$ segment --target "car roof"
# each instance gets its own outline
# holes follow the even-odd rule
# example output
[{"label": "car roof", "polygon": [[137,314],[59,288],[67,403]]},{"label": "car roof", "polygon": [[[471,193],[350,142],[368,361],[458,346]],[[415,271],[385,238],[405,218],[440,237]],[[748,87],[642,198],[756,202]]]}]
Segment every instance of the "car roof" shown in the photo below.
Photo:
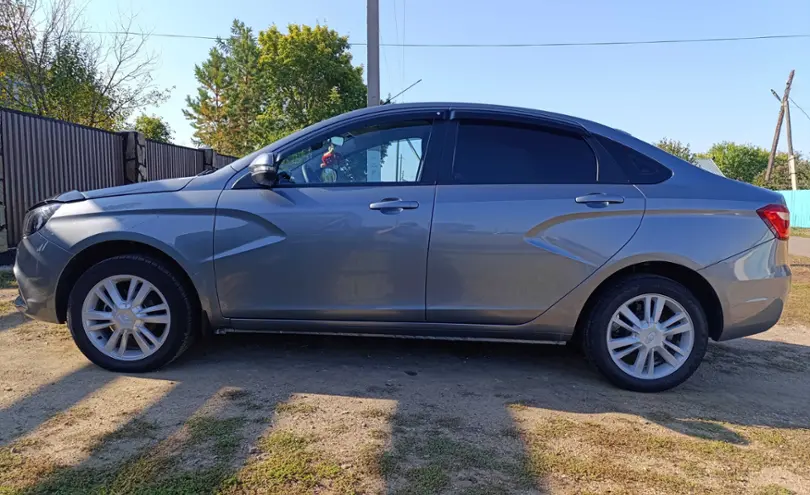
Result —
[{"label": "car roof", "polygon": [[408,103],[395,103],[363,108],[343,115],[343,117],[350,115],[356,116],[389,115],[417,110],[434,110],[438,111],[453,110],[474,110],[510,115],[527,115],[567,122],[571,124],[578,124],[584,127],[584,120],[567,115],[535,109],[520,107],[480,103],[460,102],[410,102]]},{"label": "car roof", "polygon": [[419,111],[451,112],[455,110],[464,111],[478,111],[496,116],[509,116],[534,118],[562,123],[585,130],[590,133],[603,136],[648,155],[670,166],[668,154],[634,137],[626,132],[585,119],[564,114],[529,108],[481,103],[461,102],[411,102],[407,103],[396,103],[367,107],[344,113],[314,124],[275,142],[231,164],[236,171],[244,168],[254,156],[261,152],[279,148],[297,139],[303,135],[314,133],[340,122],[370,117],[403,114]]}]

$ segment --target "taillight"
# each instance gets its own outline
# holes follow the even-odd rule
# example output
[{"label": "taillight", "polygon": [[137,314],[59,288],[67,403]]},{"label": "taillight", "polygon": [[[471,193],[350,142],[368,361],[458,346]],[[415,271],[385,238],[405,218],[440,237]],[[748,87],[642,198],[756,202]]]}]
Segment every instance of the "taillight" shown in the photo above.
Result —
[{"label": "taillight", "polygon": [[776,237],[781,240],[788,240],[790,233],[790,215],[787,207],[780,204],[771,204],[757,210],[757,212]]}]

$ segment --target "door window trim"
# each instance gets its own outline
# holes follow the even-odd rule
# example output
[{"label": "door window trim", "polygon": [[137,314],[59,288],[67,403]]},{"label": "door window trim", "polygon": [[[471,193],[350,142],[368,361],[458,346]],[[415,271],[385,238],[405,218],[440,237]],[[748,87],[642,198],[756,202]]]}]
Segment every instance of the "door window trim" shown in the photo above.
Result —
[{"label": "door window trim", "polygon": [[[354,119],[320,130],[296,140],[274,151],[281,161],[291,153],[309,144],[318,142],[354,129],[388,125],[395,127],[397,123],[403,124],[416,121],[423,121],[430,125],[430,135],[422,166],[422,176],[419,182],[380,182],[277,184],[273,189],[308,188],[344,188],[373,187],[402,187],[432,185],[436,185],[438,172],[442,162],[441,158],[442,144],[444,140],[444,128],[440,125],[443,121],[443,112],[431,110],[402,114],[376,116],[365,119]],[[243,175],[234,180],[231,189],[266,189],[254,183],[251,178],[248,165],[243,171]]]}]

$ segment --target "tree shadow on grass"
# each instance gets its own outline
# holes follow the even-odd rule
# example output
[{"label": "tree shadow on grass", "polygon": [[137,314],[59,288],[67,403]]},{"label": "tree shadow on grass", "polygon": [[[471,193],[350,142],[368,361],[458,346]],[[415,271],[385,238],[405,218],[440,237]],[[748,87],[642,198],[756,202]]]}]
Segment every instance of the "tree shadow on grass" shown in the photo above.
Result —
[{"label": "tree shadow on grass", "polygon": [[[590,415],[614,413],[651,422],[690,437],[731,445],[745,445],[750,440],[736,431],[738,426],[761,426],[788,430],[810,426],[805,399],[810,396],[810,350],[806,346],[749,339],[710,346],[705,365],[686,384],[668,393],[638,394],[619,390],[607,384],[573,352],[557,347],[519,345],[292,336],[231,336],[215,340],[215,345],[195,348],[190,355],[163,371],[137,376],[178,383],[166,396],[94,443],[89,457],[77,467],[59,468],[26,489],[31,493],[77,493],[89,491],[144,493],[171,486],[185,493],[238,492],[263,487],[265,492],[292,493],[304,486],[334,491],[341,486],[355,487],[359,477],[376,477],[389,493],[433,493],[449,490],[473,493],[529,493],[546,488],[546,471],[537,468],[537,461],[515,422],[515,407],[536,408],[552,415],[557,412]],[[380,440],[355,463],[337,464],[315,454],[321,442],[330,442],[330,436],[272,436],[276,404],[304,395],[396,403],[394,413],[379,412],[388,428],[365,432]],[[37,412],[39,407],[65,409],[118,375],[88,366],[0,413],[2,424],[16,424],[12,439],[32,430],[49,415]],[[235,402],[235,413],[207,413],[205,405],[222,397]],[[138,439],[143,447],[113,469],[99,467],[117,457]],[[194,436],[195,418],[213,416],[204,441]],[[314,416],[303,407],[286,409],[303,429]],[[272,463],[287,458],[300,469],[286,478],[289,466]],[[218,436],[232,439],[216,445]]]}]

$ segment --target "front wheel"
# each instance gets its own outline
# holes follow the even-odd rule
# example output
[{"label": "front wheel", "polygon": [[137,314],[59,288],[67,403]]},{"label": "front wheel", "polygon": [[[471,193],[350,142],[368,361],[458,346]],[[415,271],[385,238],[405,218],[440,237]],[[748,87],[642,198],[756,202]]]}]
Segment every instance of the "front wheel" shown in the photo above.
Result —
[{"label": "front wheel", "polygon": [[94,363],[109,370],[124,372],[142,372],[155,370],[167,364],[183,353],[193,340],[197,311],[188,290],[176,274],[157,260],[142,255],[123,255],[104,260],[91,267],[79,278],[70,294],[67,313],[69,326],[73,339],[84,355]]},{"label": "front wheel", "polygon": [[670,279],[655,275],[634,275],[621,280],[608,290],[604,291],[591,312],[585,326],[584,345],[587,357],[594,366],[615,385],[630,390],[644,392],[657,392],[672,388],[682,383],[694,373],[702,360],[708,344],[708,333],[706,317],[700,303],[686,287]]}]

